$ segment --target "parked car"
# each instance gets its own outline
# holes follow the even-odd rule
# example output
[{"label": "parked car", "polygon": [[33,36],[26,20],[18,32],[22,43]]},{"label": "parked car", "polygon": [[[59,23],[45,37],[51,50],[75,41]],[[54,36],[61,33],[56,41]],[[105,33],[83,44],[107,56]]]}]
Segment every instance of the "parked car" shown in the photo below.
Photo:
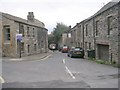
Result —
[{"label": "parked car", "polygon": [[68,46],[63,46],[61,50],[62,53],[67,53],[69,49]]},{"label": "parked car", "polygon": [[72,58],[73,57],[77,57],[84,58],[84,50],[80,47],[74,47],[76,48],[72,48],[69,50],[67,55]]}]

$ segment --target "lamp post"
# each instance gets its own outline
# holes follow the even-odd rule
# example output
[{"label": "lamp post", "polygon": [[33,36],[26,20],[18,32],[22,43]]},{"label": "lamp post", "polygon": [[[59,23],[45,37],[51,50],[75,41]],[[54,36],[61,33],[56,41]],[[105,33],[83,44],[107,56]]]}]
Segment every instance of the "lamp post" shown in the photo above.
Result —
[{"label": "lamp post", "polygon": [[16,34],[17,44],[18,42],[19,48],[19,58],[21,58],[21,46],[22,34]]},{"label": "lamp post", "polygon": [[21,40],[17,39],[17,42],[19,46],[18,45],[19,49],[19,58],[21,58]]}]

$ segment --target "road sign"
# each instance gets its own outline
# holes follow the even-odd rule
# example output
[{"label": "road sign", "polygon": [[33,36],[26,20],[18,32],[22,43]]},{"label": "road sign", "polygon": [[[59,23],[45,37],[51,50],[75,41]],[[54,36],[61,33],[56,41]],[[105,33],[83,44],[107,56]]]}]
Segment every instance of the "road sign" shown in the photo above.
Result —
[{"label": "road sign", "polygon": [[20,41],[22,40],[22,34],[16,34],[16,39]]}]

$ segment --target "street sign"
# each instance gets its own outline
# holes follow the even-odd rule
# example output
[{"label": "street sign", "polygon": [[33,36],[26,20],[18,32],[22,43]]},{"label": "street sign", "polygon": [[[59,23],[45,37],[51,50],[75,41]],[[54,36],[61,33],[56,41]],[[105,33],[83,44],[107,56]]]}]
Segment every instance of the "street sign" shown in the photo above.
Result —
[{"label": "street sign", "polygon": [[20,41],[22,40],[22,34],[16,34],[16,39]]}]

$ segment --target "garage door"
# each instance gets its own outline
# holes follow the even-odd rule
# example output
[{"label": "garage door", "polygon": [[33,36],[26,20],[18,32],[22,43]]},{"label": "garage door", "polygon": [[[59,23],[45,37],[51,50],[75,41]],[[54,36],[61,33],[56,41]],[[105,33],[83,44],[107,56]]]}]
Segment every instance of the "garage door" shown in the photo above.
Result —
[{"label": "garage door", "polygon": [[102,60],[109,60],[109,45],[104,45],[98,44],[98,58]]}]

